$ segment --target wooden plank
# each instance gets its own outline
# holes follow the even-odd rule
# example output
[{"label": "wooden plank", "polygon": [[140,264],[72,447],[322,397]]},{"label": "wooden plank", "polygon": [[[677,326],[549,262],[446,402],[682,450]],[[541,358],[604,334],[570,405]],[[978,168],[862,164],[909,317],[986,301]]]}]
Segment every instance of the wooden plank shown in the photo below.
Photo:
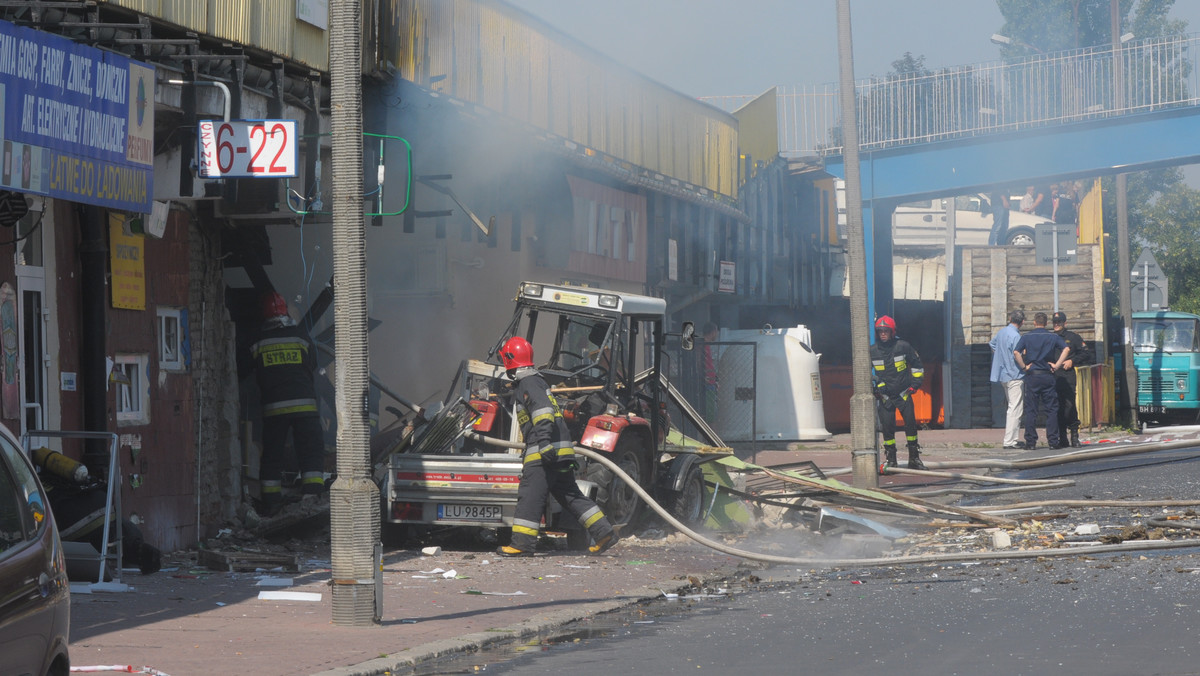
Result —
[{"label": "wooden plank", "polygon": [[270,570],[280,568],[287,572],[299,572],[299,565],[297,555],[244,551],[226,551],[199,549],[197,558],[198,564],[215,571],[234,572],[252,572],[259,569]]}]

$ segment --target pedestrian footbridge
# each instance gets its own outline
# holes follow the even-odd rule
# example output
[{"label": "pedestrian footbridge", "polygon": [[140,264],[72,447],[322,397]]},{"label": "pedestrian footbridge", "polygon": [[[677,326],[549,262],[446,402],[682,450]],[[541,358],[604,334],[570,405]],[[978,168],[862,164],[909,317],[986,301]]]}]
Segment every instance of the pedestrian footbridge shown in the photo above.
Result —
[{"label": "pedestrian footbridge", "polygon": [[[878,77],[856,82],[864,222],[875,226],[866,228],[868,259],[890,252],[891,212],[902,201],[989,191],[995,188],[1046,183],[1200,162],[1200,73],[1189,57],[1200,52],[1200,36],[1178,36],[1036,56],[1017,61],[959,66],[935,72]],[[812,157],[835,177],[844,177],[837,89],[830,87],[777,88],[764,95],[776,97],[780,153],[789,158]],[[749,97],[725,97],[708,101],[729,110],[749,101]]]}]

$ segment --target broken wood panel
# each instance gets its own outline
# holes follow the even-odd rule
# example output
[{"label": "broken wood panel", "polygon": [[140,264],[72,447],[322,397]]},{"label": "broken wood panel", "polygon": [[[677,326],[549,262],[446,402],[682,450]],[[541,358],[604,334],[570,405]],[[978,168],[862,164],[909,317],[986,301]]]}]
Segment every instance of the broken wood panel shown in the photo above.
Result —
[{"label": "broken wood panel", "polygon": [[299,572],[299,566],[297,555],[242,551],[226,551],[199,549],[197,557],[198,564],[215,571],[234,572],[252,572],[259,569],[270,570],[279,568],[287,572]]}]

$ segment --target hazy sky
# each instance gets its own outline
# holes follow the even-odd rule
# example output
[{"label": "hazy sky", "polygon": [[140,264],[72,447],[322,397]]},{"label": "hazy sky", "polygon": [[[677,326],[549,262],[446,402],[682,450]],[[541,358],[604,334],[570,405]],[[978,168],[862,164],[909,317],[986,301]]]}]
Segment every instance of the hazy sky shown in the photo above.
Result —
[{"label": "hazy sky", "polygon": [[[836,0],[507,0],[554,27],[651,78],[690,96],[755,95],[775,85],[811,85],[837,81]],[[999,48],[988,40],[1003,22],[994,0],[850,0],[856,78],[886,74],[905,51],[924,57],[930,69],[999,59]],[[1200,31],[1200,0],[1178,0],[1171,16],[1189,21],[1189,31]]]}]

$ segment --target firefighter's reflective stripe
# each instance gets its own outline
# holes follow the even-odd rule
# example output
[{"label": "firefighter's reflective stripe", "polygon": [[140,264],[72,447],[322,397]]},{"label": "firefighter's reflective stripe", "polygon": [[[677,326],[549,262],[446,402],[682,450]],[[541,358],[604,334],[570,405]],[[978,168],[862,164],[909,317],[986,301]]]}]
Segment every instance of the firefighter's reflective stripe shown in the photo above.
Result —
[{"label": "firefighter's reflective stripe", "polygon": [[255,359],[261,360],[263,366],[273,366],[287,364],[302,365],[308,349],[308,344],[293,337],[280,337],[278,338],[268,338],[256,342],[252,348]]},{"label": "firefighter's reflective stripe", "polygon": [[590,509],[579,516],[579,521],[585,528],[589,528],[605,516],[598,506]]},{"label": "firefighter's reflective stripe", "polygon": [[310,484],[323,485],[325,480],[324,473],[315,471],[313,472],[303,472],[301,483],[304,484]]},{"label": "firefighter's reflective stripe", "polygon": [[512,528],[513,532],[525,535],[529,535],[534,537],[538,536],[540,524],[536,522],[514,518]]},{"label": "firefighter's reflective stripe", "polygon": [[537,409],[530,412],[532,424],[536,425],[543,422],[550,422],[554,420],[556,413],[553,408],[546,407]]},{"label": "firefighter's reflective stripe", "polygon": [[269,416],[308,412],[317,413],[317,403],[315,398],[303,398],[267,403],[263,404],[263,416]]},{"label": "firefighter's reflective stripe", "polygon": [[872,360],[872,365],[875,370],[881,372],[884,370],[885,366],[883,360]]},{"label": "firefighter's reflective stripe", "polygon": [[282,491],[281,481],[265,480],[261,482],[260,491],[265,494],[273,493],[278,494]]},{"label": "firefighter's reflective stripe", "polygon": [[902,372],[907,370],[907,360],[906,355],[901,354],[893,356],[893,361],[895,368],[896,372]]},{"label": "firefighter's reflective stripe", "polygon": [[542,461],[542,453],[538,451],[527,449],[524,455],[523,464],[526,465]]}]

